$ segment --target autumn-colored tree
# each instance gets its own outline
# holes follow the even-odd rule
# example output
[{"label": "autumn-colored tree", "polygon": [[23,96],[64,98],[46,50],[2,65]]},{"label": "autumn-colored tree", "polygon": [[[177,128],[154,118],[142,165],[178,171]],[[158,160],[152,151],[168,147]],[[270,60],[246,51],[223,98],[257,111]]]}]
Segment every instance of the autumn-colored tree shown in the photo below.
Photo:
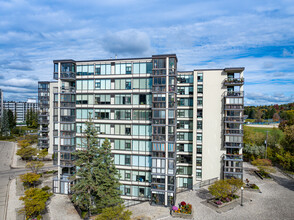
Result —
[{"label": "autumn-colored tree", "polygon": [[38,153],[37,157],[40,159],[44,160],[44,159],[48,154],[48,150],[46,149],[41,149],[43,150],[39,150]]},{"label": "autumn-colored tree", "polygon": [[22,159],[23,160],[27,160],[32,159],[33,156],[36,156],[37,152],[37,149],[29,146],[27,147],[23,147],[17,150],[16,155],[20,156]]},{"label": "autumn-colored tree", "polygon": [[122,205],[117,205],[119,206],[108,207],[103,209],[101,214],[97,217],[96,216],[95,220],[106,220],[104,219],[111,220],[130,220],[131,218],[132,212],[128,210],[125,210],[125,207]]},{"label": "autumn-colored tree", "polygon": [[238,178],[230,178],[232,179],[227,179],[226,182],[231,186],[231,190],[230,194],[232,195],[238,191],[244,184],[242,180]]},{"label": "autumn-colored tree", "polygon": [[214,184],[209,186],[208,189],[211,194],[217,198],[226,198],[231,192],[232,188],[230,184],[225,180],[219,180],[214,183]]},{"label": "autumn-colored tree", "polygon": [[280,117],[278,113],[274,113],[273,117],[273,121],[277,122],[278,121],[280,120]]},{"label": "autumn-colored tree", "polygon": [[47,201],[52,194],[53,193],[49,193],[47,190],[36,188],[30,188],[25,191],[25,195],[19,198],[19,200],[23,201],[24,205],[24,208],[23,208],[18,212],[23,213],[24,213],[26,217],[26,220],[28,220],[32,218],[37,218],[38,220],[42,218],[41,214],[44,209],[45,209]]},{"label": "autumn-colored tree", "polygon": [[28,168],[32,170],[32,172],[37,174],[40,169],[44,166],[44,163],[40,161],[32,161],[30,162],[29,162],[26,164],[26,168]]},{"label": "autumn-colored tree", "polygon": [[23,182],[25,186],[33,186],[39,181],[40,177],[41,176],[35,173],[27,173],[22,175],[21,174],[20,178],[22,182]]}]

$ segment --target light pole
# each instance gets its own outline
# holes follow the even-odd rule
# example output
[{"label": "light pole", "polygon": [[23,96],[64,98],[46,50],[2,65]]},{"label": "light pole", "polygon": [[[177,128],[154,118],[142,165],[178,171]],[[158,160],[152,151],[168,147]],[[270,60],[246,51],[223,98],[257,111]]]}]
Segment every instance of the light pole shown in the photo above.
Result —
[{"label": "light pole", "polygon": [[242,186],[241,188],[241,206],[243,206],[243,192],[244,188]]},{"label": "light pole", "polygon": [[265,145],[266,143],[265,155],[265,159],[267,159],[267,150],[268,136],[268,131],[266,131],[266,138]]}]

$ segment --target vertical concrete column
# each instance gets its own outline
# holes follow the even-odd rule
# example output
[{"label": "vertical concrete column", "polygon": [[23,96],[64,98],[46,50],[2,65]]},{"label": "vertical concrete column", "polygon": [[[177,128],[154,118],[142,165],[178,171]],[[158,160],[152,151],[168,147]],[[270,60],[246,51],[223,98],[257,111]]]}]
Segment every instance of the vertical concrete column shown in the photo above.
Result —
[{"label": "vertical concrete column", "polygon": [[165,134],[166,132],[165,143],[165,206],[169,205],[168,204],[168,191],[167,193],[168,187],[168,175],[167,177],[168,171],[168,128],[169,120],[168,122],[169,104],[169,95],[168,97],[169,91],[169,57],[166,57],[166,93],[165,91],[166,99],[166,109],[165,107],[166,112],[165,117],[166,115]]}]

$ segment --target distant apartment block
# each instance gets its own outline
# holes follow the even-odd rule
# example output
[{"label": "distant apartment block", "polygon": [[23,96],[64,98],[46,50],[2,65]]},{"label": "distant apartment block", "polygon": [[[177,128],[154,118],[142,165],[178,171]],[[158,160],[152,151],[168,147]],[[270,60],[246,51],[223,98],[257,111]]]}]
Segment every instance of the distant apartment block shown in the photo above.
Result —
[{"label": "distant apartment block", "polygon": [[197,69],[190,71],[177,71],[177,64],[178,60],[175,54],[155,55],[145,58],[134,58],[80,61],[68,60],[53,60],[55,82],[39,82],[39,95],[41,131],[46,139],[48,148],[53,149],[54,157],[54,164],[58,166],[58,175],[54,178],[53,185],[54,193],[70,194],[70,182],[69,177],[75,173],[74,158],[71,153],[76,150],[85,148],[83,143],[85,124],[90,114],[98,132],[98,138],[100,145],[107,137],[111,143],[114,162],[119,171],[121,184],[122,198],[128,200],[149,200],[152,204],[169,206],[174,204],[177,190],[188,188],[192,189],[194,185],[203,181],[215,178],[243,178],[242,159],[243,135],[243,74],[244,68],[204,69]]},{"label": "distant apartment block", "polygon": [[38,104],[36,99],[28,99],[27,102],[22,102],[8,101],[4,101],[3,104],[4,108],[8,110],[11,110],[16,117],[16,123],[18,124],[22,124],[26,122],[26,115],[27,111],[31,109],[35,111],[36,113],[38,110]]}]

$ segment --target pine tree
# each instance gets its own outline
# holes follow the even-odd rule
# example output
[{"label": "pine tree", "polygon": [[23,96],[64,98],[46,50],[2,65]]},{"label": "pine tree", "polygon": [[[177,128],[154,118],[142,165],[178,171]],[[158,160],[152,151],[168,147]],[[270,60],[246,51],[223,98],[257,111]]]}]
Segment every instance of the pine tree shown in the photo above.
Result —
[{"label": "pine tree", "polygon": [[3,111],[1,123],[1,134],[4,136],[8,136],[9,134],[9,123],[8,116],[8,112],[5,108]]},{"label": "pine tree", "polygon": [[86,136],[86,149],[76,151],[74,154],[76,158],[75,162],[76,168],[76,173],[74,177],[75,184],[71,189],[73,193],[72,196],[72,200],[82,211],[88,211],[88,217],[93,213],[97,213],[101,212],[103,208],[117,205],[123,203],[120,197],[118,173],[111,156],[111,151],[110,142],[106,139],[100,148],[98,145],[97,132],[93,123],[90,121],[86,123],[86,128],[85,132]]}]

